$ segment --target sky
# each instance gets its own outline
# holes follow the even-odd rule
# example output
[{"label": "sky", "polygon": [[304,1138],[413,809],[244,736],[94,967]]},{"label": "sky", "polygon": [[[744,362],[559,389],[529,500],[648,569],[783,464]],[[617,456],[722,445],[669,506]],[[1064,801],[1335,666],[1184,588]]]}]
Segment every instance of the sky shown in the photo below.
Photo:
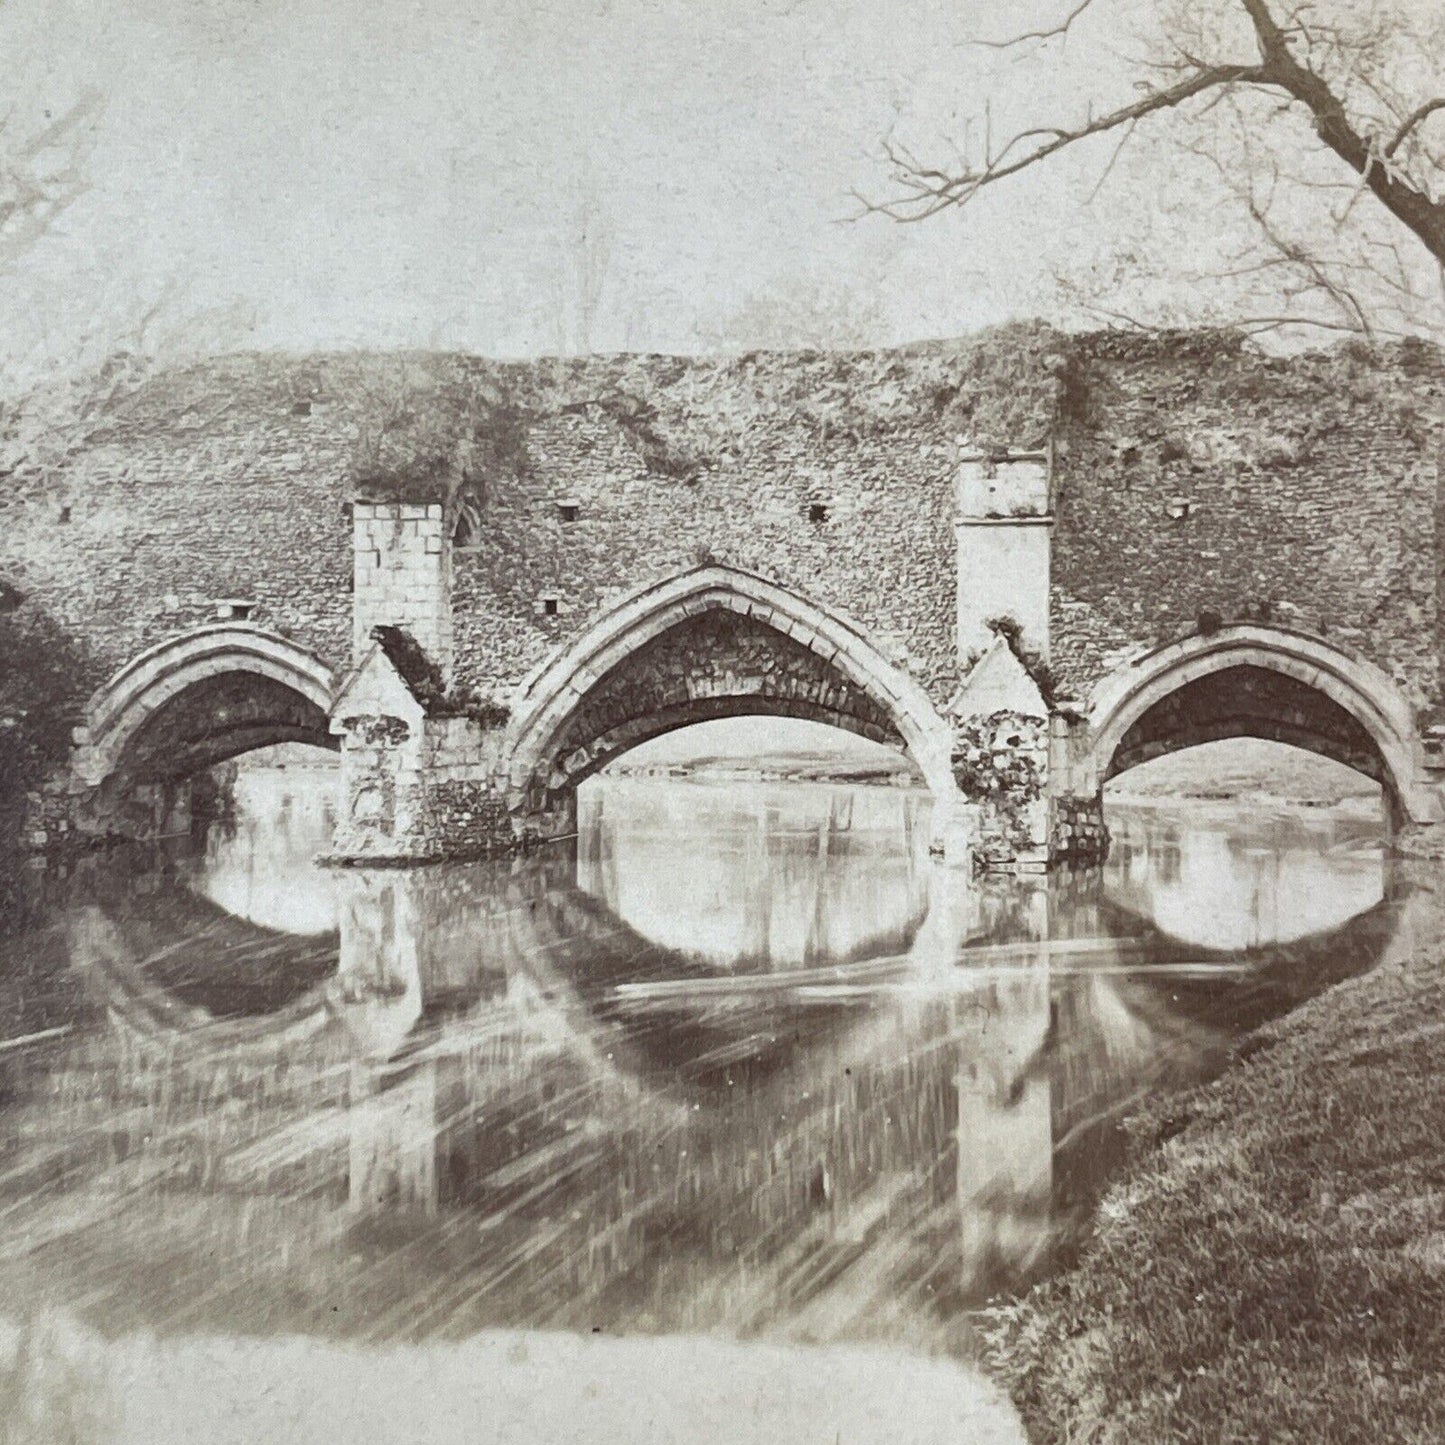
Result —
[{"label": "sky", "polygon": [[[1058,9],[1042,0],[726,0],[115,0],[0,0],[0,56],[31,114],[92,90],[100,96],[88,191],[17,268],[0,312],[10,344],[61,357],[89,336],[104,339],[163,296],[168,319],[201,318],[240,344],[297,349],[341,345],[442,345],[507,357],[564,349],[704,351],[801,304],[837,313],[840,328],[878,345],[951,334],[1051,309],[1053,269],[1108,231],[1082,204],[1108,156],[1095,151],[986,196],[975,209],[912,227],[858,214],[850,192],[889,194],[880,142],[890,135],[937,155],[988,105],[997,129],[1033,114],[1037,83],[1026,61],[970,43],[1025,28]],[[1072,105],[1127,79],[1111,32],[1102,46],[1077,42],[1053,75],[1054,100]]]},{"label": "sky", "polygon": [[[87,190],[43,240],[6,271],[0,293],[0,366],[71,364],[129,341],[138,317],[153,310],[172,349],[442,346],[502,357],[594,350],[685,352],[799,343],[799,325],[827,344],[892,345],[1034,316],[1073,325],[1088,319],[1061,278],[1088,281],[1093,295],[1181,306],[1189,319],[1224,319],[1179,274],[1231,269],[1238,235],[1255,232],[1205,163],[1169,144],[1167,127],[1143,126],[1117,159],[1110,136],[1092,141],[920,225],[861,215],[858,199],[895,196],[882,150],[887,139],[944,164],[987,126],[996,141],[1029,124],[1073,122],[1130,100],[1172,6],[1194,23],[1213,11],[1234,22],[1224,49],[1253,47],[1233,0],[1098,0],[1064,41],[1003,50],[980,44],[1058,22],[1069,0],[335,0],[0,0],[0,81],[12,110],[0,119],[0,141],[87,94],[96,96]],[[1404,93],[1434,94],[1445,25],[1433,0],[1319,0],[1318,12],[1413,14],[1417,38],[1393,37]],[[1267,121],[1267,156],[1309,158],[1353,189],[1299,117]],[[1300,191],[1304,227],[1329,227],[1320,190]]]}]

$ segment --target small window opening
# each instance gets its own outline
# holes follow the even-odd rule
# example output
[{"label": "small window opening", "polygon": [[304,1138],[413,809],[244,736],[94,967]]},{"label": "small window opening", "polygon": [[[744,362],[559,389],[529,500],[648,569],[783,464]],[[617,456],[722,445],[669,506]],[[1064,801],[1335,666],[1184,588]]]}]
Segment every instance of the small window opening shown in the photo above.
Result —
[{"label": "small window opening", "polygon": [[564,523],[572,523],[577,521],[579,513],[579,504],[571,501],[557,502],[557,509],[560,520]]},{"label": "small window opening", "polygon": [[827,505],[821,502],[813,502],[808,505],[808,519],[811,523],[820,524],[827,521],[829,514],[829,509]]},{"label": "small window opening", "polygon": [[238,621],[253,620],[257,605],[253,600],[235,599],[221,599],[216,602],[216,614],[218,619]]},{"label": "small window opening", "polygon": [[306,417],[310,415],[312,410],[312,401],[303,399],[295,402],[291,408],[291,414],[300,417]]},{"label": "small window opening", "polygon": [[543,614],[547,616],[554,616],[558,615],[559,604],[557,597],[547,597],[543,599],[542,606]]},{"label": "small window opening", "polygon": [[65,505],[60,508],[59,517],[58,519],[60,523],[65,524],[70,522],[72,517],[72,509],[70,505]]}]

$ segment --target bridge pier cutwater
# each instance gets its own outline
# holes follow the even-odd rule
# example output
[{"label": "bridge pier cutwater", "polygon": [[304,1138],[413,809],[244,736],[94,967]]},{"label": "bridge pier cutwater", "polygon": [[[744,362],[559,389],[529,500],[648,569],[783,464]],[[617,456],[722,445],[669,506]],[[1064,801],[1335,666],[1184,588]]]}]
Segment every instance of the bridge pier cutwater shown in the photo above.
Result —
[{"label": "bridge pier cutwater", "polygon": [[[1439,459],[1380,410],[1398,400],[1445,425],[1445,366],[1424,355],[1266,363],[1216,339],[1181,342],[1055,337],[1032,359],[1004,338],[884,358],[849,401],[879,423],[856,433],[817,425],[805,406],[757,407],[764,395],[831,396],[840,384],[831,359],[635,359],[627,385],[649,391],[658,414],[642,428],[605,358],[560,371],[437,357],[416,363],[441,398],[474,397],[446,423],[459,439],[451,451],[427,431],[420,452],[373,483],[352,445],[366,410],[365,358],[218,359],[176,383],[160,377],[136,402],[125,428],[70,463],[63,484],[95,505],[64,507],[65,530],[27,493],[0,540],[6,614],[74,649],[77,691],[68,769],[53,748],[31,789],[30,840],[182,826],[188,776],[269,742],[317,743],[341,752],[337,860],[399,862],[502,852],[574,830],[577,786],[630,748],[677,727],[756,713],[824,722],[906,753],[934,796],[935,849],[951,861],[1027,869],[1098,860],[1106,846],[1101,789],[1114,776],[1163,753],[1225,736],[1261,736],[1326,754],[1380,781],[1400,841],[1435,852],[1444,812]],[[1332,452],[1265,445],[1315,405],[1328,408]],[[674,440],[707,408],[713,452],[699,465]],[[497,420],[488,386],[521,377],[530,400]],[[187,509],[162,476],[204,479],[206,507]],[[200,432],[188,423],[208,386],[225,402]],[[972,439],[1000,434],[1004,415],[1024,446],[1008,450]],[[1318,536],[1283,525],[1307,513]]]}]

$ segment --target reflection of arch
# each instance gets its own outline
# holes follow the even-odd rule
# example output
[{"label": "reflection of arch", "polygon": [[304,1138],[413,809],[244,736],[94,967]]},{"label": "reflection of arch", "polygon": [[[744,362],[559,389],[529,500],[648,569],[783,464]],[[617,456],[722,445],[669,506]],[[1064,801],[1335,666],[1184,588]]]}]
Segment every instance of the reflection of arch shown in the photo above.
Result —
[{"label": "reflection of arch", "polygon": [[[614,757],[649,738],[700,720],[746,713],[806,717],[881,740],[901,742],[940,798],[956,791],[949,765],[950,734],[921,686],[887,661],[852,624],[757,576],[728,567],[709,565],[642,588],[614,607],[524,684],[509,733],[511,782],[517,804],[567,792]],[[639,695],[624,669],[670,633],[719,616],[732,618],[753,653],[771,644],[782,665],[742,677],[729,665],[720,677],[672,676],[667,705],[627,715],[624,701]],[[582,709],[604,695],[611,686],[624,706],[589,720]],[[702,665],[710,660],[686,648],[680,655]],[[809,677],[796,665],[806,659]]]},{"label": "reflection of arch", "polygon": [[[334,968],[336,939],[293,939],[231,917],[206,901],[178,887],[163,891],[167,902],[163,919],[155,911],[160,894],[145,894],[132,914],[93,904],[73,910],[67,919],[70,954],[92,994],[126,1034],[173,1049],[180,1039],[190,1039],[199,1055],[214,1049],[273,1052],[319,1032],[328,1022],[326,979]],[[212,1007],[213,981],[199,974],[189,986],[151,968],[154,959],[195,959],[202,930],[222,956],[248,953],[280,947],[288,950],[295,961],[294,978],[277,1005],[262,1013],[227,1013]],[[190,946],[178,952],[173,945],[180,938]]]},{"label": "reflection of arch", "polygon": [[[1211,959],[1236,965],[1240,975],[1224,992],[1206,970],[1196,975],[1140,973],[1115,980],[1115,985],[1130,1011],[1161,1029],[1171,1017],[1177,1029],[1192,1024],[1219,1030],[1221,1036],[1246,1037],[1266,1022],[1283,1015],[1340,982],[1390,962],[1410,946],[1413,890],[1398,879],[1387,878],[1384,898],[1339,925],[1281,943],[1270,943],[1247,949],[1210,950],[1188,945],[1188,953],[1207,963]],[[1147,953],[1164,954],[1181,951],[1182,946],[1126,900],[1104,899],[1100,910],[1103,929]]]},{"label": "reflection of arch", "polygon": [[[78,775],[87,785],[97,785],[130,760],[155,776],[177,776],[270,743],[297,740],[335,748],[327,723],[334,687],[331,672],[317,657],[282,636],[251,627],[227,623],[198,628],[146,650],[127,664],[90,698],[86,708],[84,738],[75,763]],[[228,687],[236,697],[226,697],[222,716],[211,703]],[[197,718],[177,711],[189,699],[198,705]]]},{"label": "reflection of arch", "polygon": [[897,950],[915,933],[927,908],[928,880],[922,831],[913,820],[928,817],[928,799],[898,788],[872,788],[853,793],[799,789],[797,797],[781,798],[775,789],[742,785],[725,790],[684,784],[664,788],[615,780],[602,792],[579,796],[577,884],[639,933],[657,944],[735,972],[769,971]]},{"label": "reflection of arch", "polygon": [[1414,821],[1433,821],[1439,808],[1417,781],[1417,741],[1413,710],[1401,691],[1383,671],[1302,634],[1255,626],[1236,626],[1170,644],[1132,661],[1105,678],[1095,690],[1090,708],[1092,786],[1154,756],[1227,736],[1257,736],[1284,742],[1336,759],[1379,780]]}]

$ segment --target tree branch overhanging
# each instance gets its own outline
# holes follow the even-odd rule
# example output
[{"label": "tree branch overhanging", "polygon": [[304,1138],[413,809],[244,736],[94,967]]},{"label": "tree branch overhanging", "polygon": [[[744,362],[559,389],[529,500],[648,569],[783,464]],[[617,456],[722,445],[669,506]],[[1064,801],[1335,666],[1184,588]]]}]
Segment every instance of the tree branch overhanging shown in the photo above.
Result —
[{"label": "tree branch overhanging", "polygon": [[55,223],[61,213],[87,191],[88,181],[83,167],[93,141],[91,123],[100,103],[97,96],[90,92],[31,134],[16,139],[2,131],[13,131],[16,123],[12,115],[0,129],[0,260],[19,254]]},{"label": "tree branch overhanging", "polygon": [[[867,211],[883,214],[897,221],[917,222],[948,208],[965,204],[985,187],[1033,167],[1082,140],[1127,126],[1159,111],[1174,108],[1214,88],[1241,83],[1262,83],[1259,66],[1229,65],[1204,69],[1166,88],[1151,91],[1136,101],[1071,129],[1041,127],[1015,134],[998,153],[987,155],[981,167],[952,172],[922,166],[911,154],[891,141],[885,143],[885,152],[894,167],[894,179],[907,193],[893,201],[873,202],[857,197]],[[1021,143],[1032,140],[1040,141],[1021,156],[1013,154]]]},{"label": "tree branch overhanging", "polygon": [[1445,98],[1434,98],[1418,106],[1402,123],[1392,138],[1384,148],[1382,154],[1387,159],[1392,158],[1406,139],[1432,114],[1445,109]]},{"label": "tree branch overhanging", "polygon": [[[983,163],[946,169],[921,165],[905,149],[890,142],[884,147],[900,194],[880,202],[857,196],[865,211],[912,223],[968,203],[984,188],[1038,165],[1081,141],[1183,106],[1203,94],[1245,88],[1281,93],[1284,108],[1297,105],[1307,111],[1320,142],[1359,176],[1361,188],[1369,190],[1391,215],[1413,233],[1440,266],[1445,269],[1445,199],[1436,200],[1427,183],[1411,177],[1397,161],[1403,145],[1430,116],[1445,109],[1445,97],[1428,100],[1411,110],[1391,136],[1377,135],[1369,124],[1353,120],[1343,99],[1312,63],[1317,45],[1339,45],[1338,33],[1309,25],[1293,10],[1281,24],[1267,0],[1237,0],[1252,26],[1260,60],[1249,64],[1204,64],[1182,50],[1184,74],[1172,84],[1148,90],[1141,98],[1070,127],[1037,127],[1017,134],[996,153],[986,144]],[[1059,25],[1016,38],[1046,39],[1066,32],[1089,3],[1075,6]],[[1175,72],[1177,61],[1164,68]]]},{"label": "tree branch overhanging", "polygon": [[1079,0],[1065,17],[1056,25],[1018,34],[1004,40],[996,41],[979,39],[974,43],[984,48],[995,49],[1008,49],[1033,41],[1045,42],[1049,40],[1067,36],[1073,25],[1093,3],[1093,0]]}]

